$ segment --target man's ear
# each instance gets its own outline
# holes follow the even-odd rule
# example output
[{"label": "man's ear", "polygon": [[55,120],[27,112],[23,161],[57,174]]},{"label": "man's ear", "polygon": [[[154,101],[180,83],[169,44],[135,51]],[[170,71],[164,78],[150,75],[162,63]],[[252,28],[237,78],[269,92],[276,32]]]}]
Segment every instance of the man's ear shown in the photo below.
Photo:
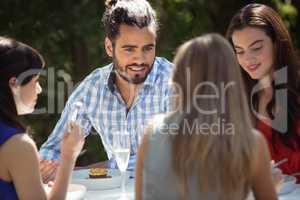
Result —
[{"label": "man's ear", "polygon": [[105,49],[108,56],[111,57],[113,56],[113,48],[112,41],[107,37],[105,37]]}]

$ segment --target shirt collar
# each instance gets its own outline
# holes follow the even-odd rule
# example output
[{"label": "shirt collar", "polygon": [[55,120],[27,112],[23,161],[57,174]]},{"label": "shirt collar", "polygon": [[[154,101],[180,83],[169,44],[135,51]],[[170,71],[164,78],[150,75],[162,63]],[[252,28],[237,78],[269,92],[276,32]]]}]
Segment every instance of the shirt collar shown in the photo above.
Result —
[{"label": "shirt collar", "polygon": [[155,59],[151,70],[143,84],[146,86],[154,86],[155,82],[156,78],[157,80],[158,72],[158,68],[161,66],[159,66],[160,64],[158,60],[156,59]]},{"label": "shirt collar", "polygon": [[109,64],[108,69],[105,73],[105,79],[104,84],[109,88],[111,92],[114,92],[115,88],[115,79],[116,75],[113,70],[113,64],[111,64],[113,63]]}]

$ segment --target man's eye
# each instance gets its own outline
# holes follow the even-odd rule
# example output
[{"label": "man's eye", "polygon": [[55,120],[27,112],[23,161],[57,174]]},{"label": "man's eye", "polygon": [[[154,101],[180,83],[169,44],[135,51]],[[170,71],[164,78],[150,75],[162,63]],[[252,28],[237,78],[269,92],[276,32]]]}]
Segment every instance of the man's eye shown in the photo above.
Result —
[{"label": "man's eye", "polygon": [[128,52],[133,52],[133,49],[129,48],[124,50]]},{"label": "man's eye", "polygon": [[152,47],[146,47],[145,46],[144,51],[150,51],[154,48]]}]

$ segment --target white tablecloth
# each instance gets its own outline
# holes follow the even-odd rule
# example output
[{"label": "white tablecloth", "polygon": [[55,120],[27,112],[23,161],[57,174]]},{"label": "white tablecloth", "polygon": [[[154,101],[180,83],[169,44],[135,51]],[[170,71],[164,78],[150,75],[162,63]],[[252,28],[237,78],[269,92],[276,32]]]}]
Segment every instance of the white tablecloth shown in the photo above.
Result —
[{"label": "white tablecloth", "polygon": [[[121,194],[121,188],[117,188],[115,189],[110,190],[92,191],[87,191],[86,200],[118,200]],[[126,186],[126,194],[129,198],[130,200],[134,200],[134,179],[129,179],[129,180]]]},{"label": "white tablecloth", "polygon": [[300,200],[300,185],[298,184],[297,183],[297,187],[293,192],[283,195],[279,196],[279,200]]},{"label": "white tablecloth", "polygon": [[[110,200],[116,200],[120,197],[121,193],[121,189],[119,188],[118,188],[111,190],[91,191],[87,191],[86,200]],[[300,185],[298,185],[296,189],[292,192],[284,195],[280,195],[279,198],[279,200],[300,200]],[[127,185],[126,186],[126,193],[130,200],[134,200],[134,179],[130,179]]]}]

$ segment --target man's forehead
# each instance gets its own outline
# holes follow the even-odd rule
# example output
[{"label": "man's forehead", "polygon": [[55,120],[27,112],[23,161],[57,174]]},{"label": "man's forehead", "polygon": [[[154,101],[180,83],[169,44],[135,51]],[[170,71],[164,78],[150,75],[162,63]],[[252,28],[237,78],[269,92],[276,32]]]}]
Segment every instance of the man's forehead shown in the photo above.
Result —
[{"label": "man's forehead", "polygon": [[156,38],[156,34],[154,30],[149,27],[140,28],[135,26],[122,25],[122,27],[120,27],[120,31],[117,37],[116,38],[115,43],[122,46],[125,45],[143,46],[148,45],[155,45]]},{"label": "man's forehead", "polygon": [[120,27],[118,37],[121,38],[125,36],[125,37],[129,37],[144,36],[144,37],[148,36],[152,36],[156,37],[156,29],[152,26],[147,26],[142,28],[135,26],[123,25],[123,23]]}]

